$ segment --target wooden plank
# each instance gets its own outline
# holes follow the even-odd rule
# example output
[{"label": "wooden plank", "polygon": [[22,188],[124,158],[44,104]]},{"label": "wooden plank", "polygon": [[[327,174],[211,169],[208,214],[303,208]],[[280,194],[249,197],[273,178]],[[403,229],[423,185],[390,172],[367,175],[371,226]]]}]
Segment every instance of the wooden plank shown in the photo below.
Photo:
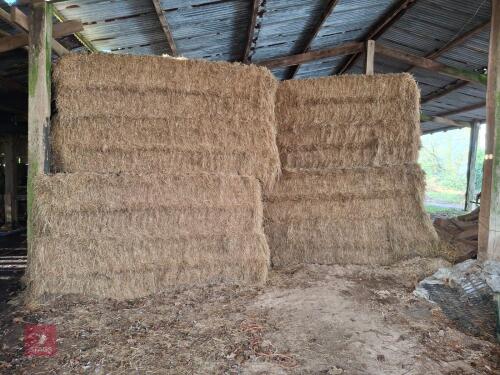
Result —
[{"label": "wooden plank", "polygon": [[261,2],[261,0],[253,0],[252,4],[251,15],[249,24],[247,34],[246,44],[242,61],[243,63],[248,64],[250,61],[250,55],[252,44],[254,43],[253,38],[254,40],[255,29],[257,21],[258,13]]},{"label": "wooden plank", "polygon": [[445,116],[450,116],[471,111],[483,108],[486,106],[486,102],[479,102],[481,103],[477,103],[470,105],[466,106],[455,109],[440,113],[439,114],[438,116],[447,117]]},{"label": "wooden plank", "polygon": [[422,113],[420,117],[421,122],[431,122],[450,126],[455,127],[470,127],[471,125],[470,123],[462,121],[453,120],[445,117],[437,116],[430,116]]},{"label": "wooden plank", "polygon": [[[70,35],[83,30],[83,26],[81,22],[76,20],[72,20],[61,23],[58,23],[53,26],[52,34],[53,38],[60,38],[65,36]],[[8,36],[0,39],[0,52],[4,52],[19,48],[28,45],[28,35],[24,34],[19,34],[17,35]]]},{"label": "wooden plank", "polygon": [[435,59],[437,58],[446,52],[462,44],[470,38],[480,33],[486,29],[491,25],[489,20],[480,24],[468,31],[464,33],[459,35],[450,41],[440,48],[426,55],[427,58],[431,59]]},{"label": "wooden plank", "polygon": [[[311,44],[323,26],[323,25],[335,8],[339,1],[340,0],[330,0],[328,4],[312,30],[309,34],[306,40],[303,48],[302,53],[308,52],[310,50]],[[300,66],[301,65],[296,65],[291,68],[288,79],[293,79]]]},{"label": "wooden plank", "polygon": [[500,342],[500,292],[496,291],[494,291],[493,298],[495,308],[496,324],[496,338],[497,342]]},{"label": "wooden plank", "polygon": [[168,46],[171,52],[172,57],[173,56],[177,56],[178,54],[176,45],[172,34],[164,13],[161,7],[160,1],[158,0],[152,0],[153,4],[161,25],[161,27],[164,33],[167,40]]},{"label": "wooden plank", "polygon": [[5,210],[5,223],[9,228],[15,227],[17,220],[17,203],[16,199],[17,187],[17,167],[15,149],[15,142],[14,135],[7,135],[4,142],[5,164],[5,171],[4,175],[5,179],[4,204]]},{"label": "wooden plank", "polygon": [[[97,48],[85,37],[84,37],[82,33],[78,32],[76,32],[75,34],[74,32],[74,37],[90,52],[99,52]],[[53,11],[55,19],[56,18],[60,23],[66,22],[66,20],[58,10],[54,7]]]},{"label": "wooden plank", "polygon": [[[408,9],[409,9],[415,4],[417,0],[401,0],[383,16],[379,22],[377,22],[363,38],[364,41],[373,40],[377,39],[389,28],[398,20],[403,16]],[[334,74],[343,74],[349,70],[356,62],[360,55],[361,54],[357,53],[348,58]]]},{"label": "wooden plank", "polygon": [[468,159],[467,174],[467,184],[465,198],[465,210],[468,211],[474,206],[472,202],[475,198],[476,165],[478,138],[480,123],[479,121],[475,121],[471,127],[469,145]]},{"label": "wooden plank", "polygon": [[364,62],[365,72],[366,75],[373,75],[374,73],[374,68],[375,46],[375,42],[374,40],[370,40],[366,42],[365,49],[365,58]]},{"label": "wooden plank", "polygon": [[49,172],[50,165],[49,156],[49,146],[51,103],[51,44],[53,32],[52,25],[53,5],[48,3],[33,3],[30,17],[29,40],[29,91],[28,114],[28,161],[27,204],[28,221],[27,225],[28,247],[28,253],[32,251],[33,229],[33,203],[36,198],[34,191],[34,179],[40,174]]},{"label": "wooden plank", "polygon": [[284,67],[289,66],[296,65],[329,57],[339,56],[349,54],[360,51],[364,48],[364,44],[360,42],[351,42],[349,43],[343,44],[333,48],[308,52],[300,54],[256,62],[257,65],[261,65],[270,68]]},{"label": "wooden plank", "polygon": [[[11,7],[10,19],[10,23],[17,26],[24,32],[29,32],[29,20],[27,16],[16,6]],[[56,40],[54,38],[52,41],[52,48],[57,55],[62,56],[70,52]]]},{"label": "wooden plank", "polygon": [[427,103],[428,102],[439,98],[444,96],[469,84],[469,82],[460,80],[458,80],[454,82],[431,93],[427,95],[421,99],[421,104]]},{"label": "wooden plank", "polygon": [[[6,22],[10,22],[10,14],[6,11],[4,9],[0,8],[0,19],[1,19]],[[11,36],[12,34],[3,30],[0,30],[0,36],[6,37],[7,36]],[[23,50],[24,48],[27,52],[28,51],[28,47],[24,45]],[[18,27],[14,25],[20,32],[22,30]]]},{"label": "wooden plank", "polygon": [[[487,21],[480,24],[468,31],[458,36],[450,41],[440,48],[424,56],[429,59],[433,60],[437,58],[446,52],[462,44],[467,40],[473,36],[478,34],[484,30],[490,25],[490,21]],[[457,80],[457,81],[422,98],[421,102],[422,104],[435,99],[439,98],[448,94],[465,86],[470,82],[467,81]],[[406,70],[410,71],[415,67],[413,66]]]},{"label": "wooden plank", "polygon": [[376,52],[386,57],[392,58],[420,68],[436,72],[448,76],[470,82],[474,82],[486,85],[487,80],[487,76],[484,74],[453,67],[437,62],[427,58],[414,55],[410,53],[386,46],[378,44],[377,47]]},{"label": "wooden plank", "polygon": [[459,239],[467,240],[468,239],[477,238],[478,234],[478,228],[479,227],[475,226],[466,230],[465,230],[457,235],[456,238]]},{"label": "wooden plank", "polygon": [[479,261],[490,260],[500,261],[500,139],[500,120],[496,118],[500,112],[500,3],[493,0],[492,5],[488,71],[487,100],[487,117],[485,158],[483,166],[483,180],[481,196],[481,206],[479,222],[478,257]]}]

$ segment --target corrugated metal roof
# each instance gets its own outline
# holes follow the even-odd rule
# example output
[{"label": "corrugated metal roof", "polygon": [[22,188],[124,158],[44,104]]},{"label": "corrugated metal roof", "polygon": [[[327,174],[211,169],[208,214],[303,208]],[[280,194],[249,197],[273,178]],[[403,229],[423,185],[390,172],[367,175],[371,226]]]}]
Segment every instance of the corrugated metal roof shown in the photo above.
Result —
[{"label": "corrugated metal roof", "polygon": [[[160,3],[180,55],[192,58],[234,61],[242,59],[247,41],[252,5],[251,0],[161,0]],[[86,25],[82,35],[99,50],[117,53],[150,54],[160,55],[170,50],[151,0],[68,0],[54,4],[66,19],[80,19]],[[423,57],[437,50],[456,37],[488,20],[490,16],[490,0],[418,0],[401,17],[378,38],[377,43],[395,47]],[[250,58],[254,62],[303,52],[310,34],[328,5],[329,0],[261,0]],[[334,10],[325,21],[309,47],[313,50],[328,48],[350,41],[361,41],[368,33],[401,0],[340,0]],[[487,65],[489,32],[485,29],[460,45],[442,54],[435,60],[452,66],[480,71]],[[425,113],[435,115],[464,106],[484,101],[485,87],[477,84],[468,84],[460,89],[424,104],[422,108]],[[297,79],[330,75],[345,63],[347,58],[340,56],[302,64],[295,74]],[[457,79],[414,68],[411,72],[419,84],[423,97],[442,89]],[[0,61],[0,72],[18,77],[21,69],[25,70],[26,61],[20,62],[18,53],[2,54]],[[384,73],[405,71],[412,67],[377,55],[375,63],[376,72]],[[485,118],[484,110],[475,110],[450,117],[462,121]],[[353,74],[363,73],[363,59],[358,59],[347,72]],[[272,70],[278,79],[289,78],[289,67]],[[0,30],[15,32],[8,24],[0,21]],[[435,124],[424,124],[422,129],[443,127]],[[0,7],[9,8],[4,1],[0,0]]]}]

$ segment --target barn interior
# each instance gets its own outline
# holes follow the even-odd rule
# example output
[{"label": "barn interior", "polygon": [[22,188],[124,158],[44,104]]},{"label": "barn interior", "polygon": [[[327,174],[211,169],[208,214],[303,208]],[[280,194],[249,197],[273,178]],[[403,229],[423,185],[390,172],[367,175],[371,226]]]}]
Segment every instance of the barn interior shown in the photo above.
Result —
[{"label": "barn interior", "polygon": [[[122,0],[0,0],[0,205],[0,368],[7,373],[108,373],[387,374],[494,374],[500,370],[500,288],[500,253],[497,218],[500,211],[498,128],[500,77],[500,4],[495,0]],[[125,193],[115,186],[143,186],[142,177],[126,177],[133,168],[133,174],[153,176],[150,190],[132,191],[126,199],[131,206],[146,204],[151,193],[155,205],[191,198],[186,190],[202,195],[215,185],[226,198],[216,204],[249,204],[252,210],[252,240],[247,232],[194,247],[195,251],[224,245],[231,253],[196,260],[196,274],[183,262],[177,271],[179,286],[151,281],[122,250],[138,239],[127,232],[143,233],[140,244],[152,255],[158,243],[143,239],[180,224],[166,218],[123,222],[123,240],[110,241],[103,233],[119,225],[119,217],[103,219]],[[243,130],[258,157],[235,174],[222,167],[224,179],[168,181],[157,173],[188,173],[181,155],[173,166],[154,161],[162,157],[139,148],[140,155],[117,161],[99,156],[112,141],[136,134],[131,148],[143,141],[158,144],[178,133],[140,134],[152,113],[155,119],[177,116],[179,125],[196,115],[204,125],[223,127],[211,110],[168,96],[165,91],[181,92],[184,85],[202,93],[218,90],[208,106],[218,113],[233,107],[242,112],[233,117],[252,128]],[[393,217],[389,249],[399,246],[413,256],[387,257],[379,243],[366,247],[360,261],[350,254],[323,256],[303,248],[330,249],[332,232],[292,222],[281,232],[269,223],[302,212],[301,200],[310,189],[282,198],[314,174],[315,184],[332,188],[339,180],[367,181],[367,186],[340,188],[334,194],[368,194],[379,169],[391,176],[393,193],[369,215],[379,219],[403,211],[414,211],[419,218],[401,230],[408,238],[397,230],[407,216]],[[343,110],[326,106],[313,110],[309,103],[322,99],[320,80],[339,102],[367,93],[378,98],[375,104],[355,106],[345,124],[371,122],[383,126],[386,120],[374,108],[382,108],[389,124],[411,124],[414,119],[418,133],[384,164],[367,162],[354,178],[344,174],[359,157],[342,149],[344,161],[326,159],[319,145],[303,160],[290,151],[300,139],[310,135],[302,130],[320,113],[332,121]],[[421,136],[451,132],[457,129],[470,129],[464,197],[465,207],[460,217],[432,214],[430,227],[419,217],[423,202],[406,207],[396,191],[417,197],[423,194],[416,156]],[[49,354],[27,354],[26,326],[57,327],[57,341]],[[74,269],[112,269],[120,264],[137,272],[131,280],[110,272],[100,281],[76,281]],[[240,217],[222,213],[193,221],[195,226],[236,231]],[[338,237],[375,236],[378,229],[354,217]],[[480,126],[486,127],[482,190],[475,185]],[[84,222],[60,214],[70,206],[76,211],[87,204],[98,213]],[[84,122],[91,116],[117,118],[113,132],[99,133],[100,123]],[[359,206],[344,202],[323,208],[326,216],[341,215]],[[222,129],[218,137],[202,134],[208,142],[239,142],[238,135]],[[145,83],[144,118],[139,116],[132,93]],[[278,144],[266,148],[275,134],[264,129],[276,114]],[[112,181],[86,175],[85,165],[92,165],[92,172],[115,174]],[[107,102],[106,90],[120,91],[122,105]],[[279,129],[300,122],[294,140]],[[415,100],[406,80],[399,73],[409,73],[416,83]],[[270,260],[247,256],[250,251],[271,252]],[[290,228],[299,228],[304,237],[294,242]],[[354,133],[340,143],[358,142],[361,133]],[[163,265],[176,256],[164,255],[153,262]],[[85,142],[94,153],[73,152]],[[223,94],[231,97],[230,105],[216,104]],[[340,83],[343,78],[357,82],[352,90]],[[212,69],[205,62],[231,62]],[[39,298],[49,290],[58,295],[52,299]],[[106,263],[94,254],[106,250]],[[228,278],[237,278],[244,283],[223,283]],[[327,169],[336,176],[320,179]],[[201,131],[191,133],[195,144]],[[388,205],[401,207],[390,214]],[[382,140],[385,131],[373,132]],[[400,141],[389,140],[388,149]]]}]

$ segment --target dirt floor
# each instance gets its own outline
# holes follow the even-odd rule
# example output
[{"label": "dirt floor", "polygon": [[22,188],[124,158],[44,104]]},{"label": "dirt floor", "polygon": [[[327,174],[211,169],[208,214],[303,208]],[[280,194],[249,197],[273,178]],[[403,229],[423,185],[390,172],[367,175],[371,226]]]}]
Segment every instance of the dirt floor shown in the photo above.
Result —
[{"label": "dirt floor", "polygon": [[[356,266],[307,266],[272,272],[267,286],[263,288],[242,288],[234,286],[209,286],[184,289],[127,302],[100,301],[73,296],[62,297],[30,311],[11,301],[0,319],[0,372],[12,374],[59,374],[63,373],[120,374],[494,374],[500,373],[500,346],[478,337],[469,336],[456,329],[437,306],[417,298],[412,293],[417,282],[447,263],[440,260],[414,259],[391,268],[381,267],[375,268]],[[50,358],[30,358],[23,355],[23,326],[26,322],[56,324],[58,337],[58,354]]]}]

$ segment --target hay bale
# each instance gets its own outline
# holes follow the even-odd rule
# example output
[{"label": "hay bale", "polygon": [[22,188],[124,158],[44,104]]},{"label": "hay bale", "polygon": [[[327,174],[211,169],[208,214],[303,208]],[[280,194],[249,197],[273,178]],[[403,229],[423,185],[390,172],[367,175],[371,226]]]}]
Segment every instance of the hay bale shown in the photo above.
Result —
[{"label": "hay bale", "polygon": [[136,298],[181,285],[192,285],[210,283],[262,284],[266,281],[269,259],[269,252],[266,240],[263,234],[250,234],[162,237],[149,237],[132,233],[124,237],[95,237],[77,238],[72,236],[60,237],[40,237],[36,243],[37,257],[30,265],[30,274],[41,274],[45,276],[32,281],[30,293],[35,296],[41,296],[46,293],[75,293],[120,299]]},{"label": "hay bale", "polygon": [[273,192],[267,194],[264,208],[265,230],[269,243],[273,265],[278,266],[285,266],[301,263],[343,264],[389,264],[416,256],[436,256],[437,237],[430,220],[423,207],[424,175],[417,164],[401,166],[320,171],[285,171]]},{"label": "hay bale", "polygon": [[281,177],[272,192],[265,194],[266,201],[287,200],[298,200],[303,198],[312,199],[334,195],[342,194],[370,196],[377,192],[392,192],[396,190],[408,192],[413,192],[418,195],[419,199],[423,199],[425,188],[425,177],[423,172],[417,164],[410,164],[406,165],[397,165],[389,168],[383,167],[325,170],[294,170],[284,169]]},{"label": "hay bale", "polygon": [[300,80],[289,80],[280,84],[277,92],[276,113],[279,132],[277,140],[284,168],[312,169],[317,168],[351,168],[411,163],[417,160],[420,134],[419,117],[419,93],[417,85],[409,74],[367,76],[359,75]]},{"label": "hay bale", "polygon": [[175,285],[213,282],[262,283],[266,278],[269,259],[269,252],[262,227],[262,207],[260,183],[253,177],[213,175],[209,174],[165,175],[74,173],[38,177],[35,183],[34,222],[34,240],[30,248],[27,277],[31,299],[39,299],[43,294],[77,293],[120,299],[144,296]]},{"label": "hay bale", "polygon": [[276,81],[267,69],[248,65],[172,59],[156,57],[89,54],[62,57],[54,72],[58,118],[53,127],[54,170],[66,172],[141,172],[150,170],[159,173],[205,172],[229,174],[240,174],[257,177],[266,188],[272,186],[280,170],[279,157],[275,140],[276,135],[274,109]]},{"label": "hay bale", "polygon": [[278,127],[277,141],[284,171],[274,190],[266,195],[264,212],[266,233],[272,253],[271,257],[274,266],[286,266],[299,263],[348,264],[388,264],[415,256],[431,256],[436,254],[437,236],[423,206],[425,183],[423,172],[416,163],[420,139],[419,112],[419,92],[415,82],[408,73],[395,75],[345,76],[283,82],[278,86],[276,112]]},{"label": "hay bale", "polygon": [[288,266],[302,263],[387,265],[417,256],[428,257],[437,256],[437,239],[432,227],[427,224],[428,218],[425,214],[404,217],[367,219],[363,218],[349,219],[304,218],[279,224],[272,223],[266,224],[265,228],[271,253],[272,264],[277,267]]}]

